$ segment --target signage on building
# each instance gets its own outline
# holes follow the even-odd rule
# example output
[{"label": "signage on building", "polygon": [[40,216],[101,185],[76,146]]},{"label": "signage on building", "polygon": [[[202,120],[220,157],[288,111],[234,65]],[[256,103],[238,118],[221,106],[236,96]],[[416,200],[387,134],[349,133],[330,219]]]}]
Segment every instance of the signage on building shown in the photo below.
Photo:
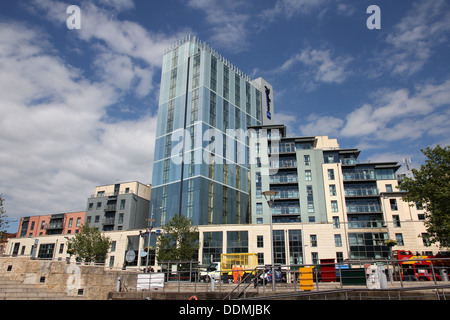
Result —
[{"label": "signage on building", "polygon": [[267,118],[270,119],[271,119],[270,105],[271,101],[270,96],[270,91],[271,91],[266,85],[265,87],[266,98],[267,108]]}]

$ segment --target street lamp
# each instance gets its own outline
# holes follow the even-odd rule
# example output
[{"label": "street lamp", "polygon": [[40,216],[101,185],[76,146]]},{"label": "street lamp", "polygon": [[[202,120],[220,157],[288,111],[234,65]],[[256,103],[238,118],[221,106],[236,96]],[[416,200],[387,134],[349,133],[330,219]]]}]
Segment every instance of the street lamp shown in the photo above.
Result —
[{"label": "street lamp", "polygon": [[266,191],[262,192],[265,198],[270,209],[270,235],[271,255],[271,259],[272,267],[271,265],[272,271],[272,289],[274,292],[275,288],[275,277],[274,262],[274,258],[273,237],[273,226],[272,211],[271,209],[274,203],[274,199],[278,192],[273,190],[268,190],[270,191]]}]

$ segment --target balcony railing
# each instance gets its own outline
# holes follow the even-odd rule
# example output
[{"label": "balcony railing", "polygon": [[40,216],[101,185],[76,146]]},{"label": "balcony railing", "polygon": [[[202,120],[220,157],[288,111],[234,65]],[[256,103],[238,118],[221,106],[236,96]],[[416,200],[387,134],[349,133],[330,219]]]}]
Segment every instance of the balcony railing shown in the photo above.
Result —
[{"label": "balcony railing", "polygon": [[382,211],[381,206],[379,205],[347,205],[346,210],[347,208],[347,213],[374,213],[372,212],[381,213]]},{"label": "balcony railing", "polygon": [[105,205],[104,211],[106,212],[107,211],[116,211],[116,206],[115,204],[113,205]]},{"label": "balcony railing", "polygon": [[105,225],[114,225],[115,223],[115,218],[104,218],[102,224]]},{"label": "balcony railing", "polygon": [[344,172],[343,175],[344,181],[351,181],[370,180],[376,180],[375,173],[373,172],[366,173],[350,172]]},{"label": "balcony railing", "polygon": [[345,196],[348,197],[355,197],[374,196],[379,196],[379,190],[376,188],[358,188],[360,189],[355,188],[353,189],[345,189]]},{"label": "balcony railing", "polygon": [[44,228],[45,229],[50,230],[63,229],[64,227],[62,222],[58,223],[50,223],[45,225]]},{"label": "balcony railing", "polygon": [[382,221],[377,221],[379,220],[375,221],[349,221],[348,223],[349,229],[354,229],[373,228],[384,228],[385,226],[384,222]]}]

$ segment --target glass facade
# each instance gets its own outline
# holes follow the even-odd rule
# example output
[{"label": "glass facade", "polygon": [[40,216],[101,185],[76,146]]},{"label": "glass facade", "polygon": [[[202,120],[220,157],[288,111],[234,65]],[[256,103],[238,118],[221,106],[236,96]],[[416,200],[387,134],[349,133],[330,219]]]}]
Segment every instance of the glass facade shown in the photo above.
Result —
[{"label": "glass facade", "polygon": [[192,219],[195,225],[218,224],[241,224],[250,222],[248,147],[247,127],[262,124],[261,111],[262,105],[261,92],[257,85],[253,85],[249,78],[211,48],[194,37],[189,37],[179,43],[165,53],[163,60],[153,170],[151,199],[158,225],[163,225],[178,213]]}]

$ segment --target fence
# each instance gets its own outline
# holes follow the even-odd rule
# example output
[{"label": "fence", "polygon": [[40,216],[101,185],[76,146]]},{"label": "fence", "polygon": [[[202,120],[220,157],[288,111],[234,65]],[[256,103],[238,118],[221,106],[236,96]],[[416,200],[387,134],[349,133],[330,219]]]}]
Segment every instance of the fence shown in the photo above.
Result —
[{"label": "fence", "polygon": [[[239,274],[223,274],[217,277],[206,277],[204,272],[199,269],[193,269],[185,271],[168,271],[150,274],[147,278],[147,284],[143,283],[142,276],[139,285],[140,290],[156,290],[178,292],[225,292],[227,299],[264,297],[280,297],[295,294],[322,296],[340,293],[345,297],[355,297],[357,291],[360,295],[364,292],[389,290],[391,296],[401,297],[401,293],[423,290],[434,290],[431,295],[441,299],[449,296],[450,283],[448,279],[448,273],[450,266],[450,258],[440,259],[427,259],[347,261],[343,263],[335,263],[328,261],[315,265],[275,265],[273,278],[271,266],[260,266],[254,269],[240,270]],[[160,279],[157,286],[152,285],[152,277]],[[390,298],[389,293],[384,298]]]}]

